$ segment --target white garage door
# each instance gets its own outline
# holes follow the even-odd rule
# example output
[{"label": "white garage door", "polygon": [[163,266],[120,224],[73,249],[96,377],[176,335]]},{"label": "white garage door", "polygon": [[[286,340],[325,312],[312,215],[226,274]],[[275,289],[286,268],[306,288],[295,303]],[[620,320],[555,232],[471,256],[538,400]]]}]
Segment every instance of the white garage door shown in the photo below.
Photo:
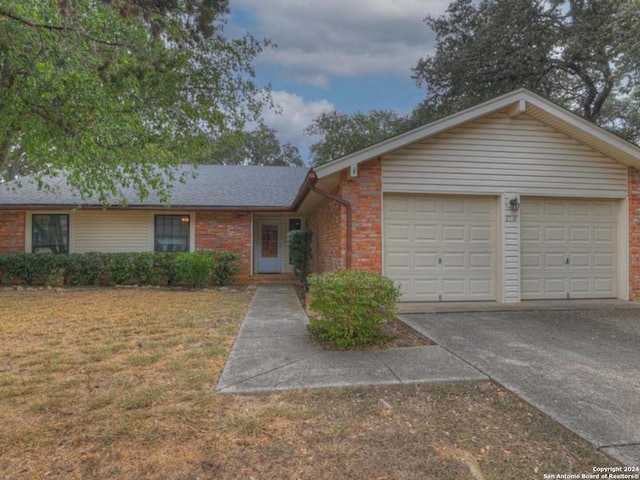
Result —
[{"label": "white garage door", "polygon": [[598,298],[617,297],[616,283],[617,203],[612,200],[577,200],[521,198],[521,233],[522,299]]},{"label": "white garage door", "polygon": [[400,284],[403,294],[402,301],[436,301],[495,300],[496,230],[496,200],[488,197],[470,197],[386,194],[384,198],[384,273]]}]

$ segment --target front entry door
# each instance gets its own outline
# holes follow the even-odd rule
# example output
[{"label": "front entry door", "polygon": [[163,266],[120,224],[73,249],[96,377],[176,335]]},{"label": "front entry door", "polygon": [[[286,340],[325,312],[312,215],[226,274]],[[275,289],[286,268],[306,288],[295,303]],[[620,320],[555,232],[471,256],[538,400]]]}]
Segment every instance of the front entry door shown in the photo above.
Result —
[{"label": "front entry door", "polygon": [[258,223],[258,248],[257,265],[258,273],[280,273],[282,268],[282,260],[280,240],[280,221],[267,221],[265,220]]}]

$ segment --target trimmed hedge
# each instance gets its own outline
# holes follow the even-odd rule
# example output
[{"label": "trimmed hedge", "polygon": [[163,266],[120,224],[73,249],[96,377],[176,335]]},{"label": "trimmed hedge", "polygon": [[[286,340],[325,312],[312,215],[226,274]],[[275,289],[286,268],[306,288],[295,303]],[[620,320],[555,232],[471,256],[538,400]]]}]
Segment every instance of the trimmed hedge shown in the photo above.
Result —
[{"label": "trimmed hedge", "polygon": [[[74,286],[117,285],[172,285],[183,284],[196,287],[228,285],[232,283],[236,272],[238,256],[230,252],[220,252],[203,251],[194,253],[152,253],[148,252],[130,253],[108,253],[50,254],[46,253],[30,254],[0,255],[0,283],[44,284],[52,286],[70,285]],[[203,261],[209,266],[205,273],[196,280],[188,265]]]},{"label": "trimmed hedge", "polygon": [[319,340],[328,342],[340,348],[350,348],[381,343],[388,339],[381,330],[384,322],[395,320],[395,305],[400,297],[400,291],[392,280],[379,274],[355,270],[346,270],[310,276],[309,307],[320,314],[319,318],[310,319],[309,330]]}]

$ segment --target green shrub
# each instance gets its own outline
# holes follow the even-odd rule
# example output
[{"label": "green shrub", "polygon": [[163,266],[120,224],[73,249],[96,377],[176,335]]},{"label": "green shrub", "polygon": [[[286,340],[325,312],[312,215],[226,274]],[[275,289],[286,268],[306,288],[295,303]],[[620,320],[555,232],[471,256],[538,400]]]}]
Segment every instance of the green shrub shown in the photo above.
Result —
[{"label": "green shrub", "polygon": [[36,282],[41,283],[47,283],[51,275],[59,275],[59,270],[63,270],[67,267],[68,259],[66,255],[60,255],[49,253],[42,253],[40,254],[20,254],[3,256],[0,268],[8,281],[17,280],[29,284]]},{"label": "green shrub", "polygon": [[205,252],[198,252],[196,253],[179,253],[176,257],[175,262],[178,281],[185,282],[188,286],[200,288],[210,285],[217,263],[215,258],[211,253]]},{"label": "green shrub", "polygon": [[213,254],[216,262],[211,281],[212,285],[219,286],[232,284],[235,276],[238,270],[236,263],[239,258],[237,254],[230,252],[216,252],[211,254]]},{"label": "green shrub", "polygon": [[85,285],[99,285],[102,277],[106,276],[106,267],[108,254],[96,252],[79,254],[72,254],[68,255],[68,263],[64,273],[65,284],[74,286]]},{"label": "green shrub", "polygon": [[177,254],[175,253],[158,253],[153,255],[153,270],[155,274],[155,284],[174,286],[177,282],[177,276],[175,259]]},{"label": "green shrub", "polygon": [[[77,286],[105,284],[174,285],[181,280],[191,286],[226,285],[232,283],[237,269],[235,263],[238,259],[237,255],[229,252],[165,253],[138,252],[134,253],[101,253],[93,252],[78,254],[17,254],[0,256],[0,281],[31,284],[36,283],[58,286],[62,284]],[[181,271],[177,272],[179,263]]]},{"label": "green shrub", "polygon": [[309,263],[312,256],[312,232],[309,230],[294,230],[289,233],[288,240],[289,244],[290,260],[294,270],[294,274],[299,281],[301,286],[308,292],[309,286],[308,280],[309,270]]},{"label": "green shrub", "polygon": [[309,276],[310,289],[309,294],[310,308],[319,313],[321,317],[310,320],[309,329],[314,336],[323,341],[327,341],[341,348],[349,348],[380,343],[388,339],[382,332],[383,322],[394,320],[395,304],[400,297],[400,291],[390,279],[381,275],[357,270],[346,270],[338,272]]}]

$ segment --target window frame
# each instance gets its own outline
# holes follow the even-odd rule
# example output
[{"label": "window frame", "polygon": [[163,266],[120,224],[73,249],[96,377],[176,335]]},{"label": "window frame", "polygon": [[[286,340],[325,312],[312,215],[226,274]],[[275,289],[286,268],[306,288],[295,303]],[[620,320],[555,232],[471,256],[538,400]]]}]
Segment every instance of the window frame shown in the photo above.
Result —
[{"label": "window frame", "polygon": [[[42,253],[69,254],[71,251],[71,216],[67,213],[54,212],[48,213],[45,212],[41,213],[32,213],[30,216],[30,253]],[[66,217],[66,231],[62,234],[67,243],[57,244],[36,244],[37,235],[35,231],[37,223],[38,217],[46,217]],[[62,251],[59,248],[61,244],[64,248]],[[37,249],[42,249],[41,251],[37,251]]]},{"label": "window frame", "polygon": [[[170,214],[153,214],[153,253],[191,252],[192,248],[191,244],[192,238],[192,215],[185,213],[174,213]],[[180,218],[180,225],[186,223],[186,228],[184,234],[187,238],[183,237],[180,244],[185,245],[186,249],[182,250],[183,249],[175,250],[172,246],[176,243],[171,244],[172,248],[166,249],[158,249],[158,219],[161,218],[169,218],[167,217]],[[162,235],[166,238],[179,238],[178,236],[172,235]],[[183,221],[186,217],[187,221]]]}]

